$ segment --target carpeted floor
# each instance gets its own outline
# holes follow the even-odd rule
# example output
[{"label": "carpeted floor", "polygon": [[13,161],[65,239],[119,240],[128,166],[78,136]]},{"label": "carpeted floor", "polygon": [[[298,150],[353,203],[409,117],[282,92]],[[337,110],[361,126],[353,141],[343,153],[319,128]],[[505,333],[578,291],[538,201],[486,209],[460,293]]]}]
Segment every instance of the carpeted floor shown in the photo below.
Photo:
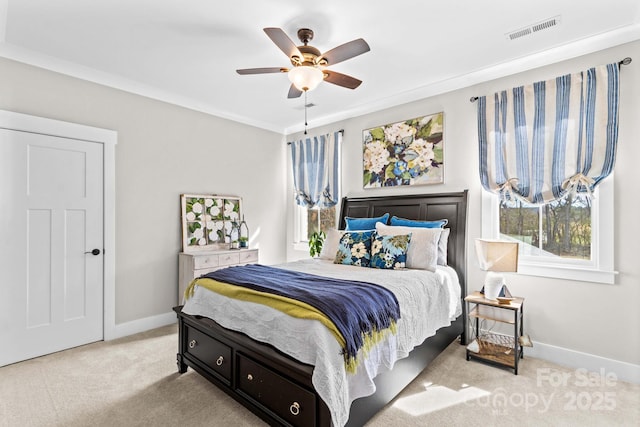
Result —
[{"label": "carpeted floor", "polygon": [[[169,426],[176,425],[199,426],[263,426],[263,422],[193,371],[178,375],[175,361],[177,342],[176,326],[170,326],[113,341],[96,343],[0,368],[0,426]],[[454,342],[427,369],[389,405],[368,423],[367,427],[410,426],[640,426],[640,385],[628,384],[601,373],[588,375],[583,371],[565,368],[525,356],[518,376],[508,371],[465,359],[464,348]]]}]

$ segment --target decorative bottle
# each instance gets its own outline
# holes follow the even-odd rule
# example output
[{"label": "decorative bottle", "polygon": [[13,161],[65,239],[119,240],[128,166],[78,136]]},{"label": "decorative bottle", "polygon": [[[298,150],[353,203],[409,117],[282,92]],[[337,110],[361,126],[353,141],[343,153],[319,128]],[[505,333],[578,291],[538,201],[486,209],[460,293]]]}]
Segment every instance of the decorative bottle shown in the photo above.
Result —
[{"label": "decorative bottle", "polygon": [[245,220],[243,214],[242,220],[239,225],[239,240],[240,248],[247,248],[248,246],[249,232],[248,226]]}]

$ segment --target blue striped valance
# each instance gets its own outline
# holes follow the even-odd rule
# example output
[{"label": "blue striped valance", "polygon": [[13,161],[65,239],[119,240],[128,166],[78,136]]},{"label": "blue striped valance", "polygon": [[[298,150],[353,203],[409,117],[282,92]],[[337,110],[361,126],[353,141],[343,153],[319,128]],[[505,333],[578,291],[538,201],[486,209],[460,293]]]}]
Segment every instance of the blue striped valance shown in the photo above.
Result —
[{"label": "blue striped valance", "polygon": [[478,97],[478,112],[479,166],[481,183],[486,190],[496,193],[507,199],[518,198],[533,204],[542,204],[562,198],[572,192],[586,192],[590,194],[598,183],[612,172],[615,159],[618,131],[619,64],[613,63],[592,68],[588,70],[495,93],[492,97]]},{"label": "blue striped valance", "polygon": [[342,133],[338,131],[333,133],[298,140],[290,143],[293,172],[294,191],[297,204],[301,206],[310,208],[317,207],[324,208],[333,206],[338,203],[339,187],[339,156]]}]

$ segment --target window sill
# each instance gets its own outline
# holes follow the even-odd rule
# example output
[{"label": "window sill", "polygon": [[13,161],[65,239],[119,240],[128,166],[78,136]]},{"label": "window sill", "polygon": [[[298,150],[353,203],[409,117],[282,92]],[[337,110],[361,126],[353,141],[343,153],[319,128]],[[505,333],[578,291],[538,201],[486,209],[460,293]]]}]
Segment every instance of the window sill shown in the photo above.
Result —
[{"label": "window sill", "polygon": [[294,243],[293,244],[293,250],[298,251],[304,251],[308,253],[309,249],[309,245],[308,242],[296,242]]},{"label": "window sill", "polygon": [[525,264],[521,261],[518,267],[518,274],[559,279],[563,279],[606,284],[614,284],[617,272],[568,266],[561,266],[550,264]]}]

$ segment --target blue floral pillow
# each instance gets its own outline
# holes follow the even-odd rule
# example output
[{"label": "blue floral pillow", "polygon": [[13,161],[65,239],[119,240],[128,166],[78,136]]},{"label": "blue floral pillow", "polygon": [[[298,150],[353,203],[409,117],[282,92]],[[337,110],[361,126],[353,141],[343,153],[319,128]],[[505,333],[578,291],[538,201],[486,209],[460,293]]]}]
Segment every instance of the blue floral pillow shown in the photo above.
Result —
[{"label": "blue floral pillow", "polygon": [[372,237],[370,267],[382,269],[402,269],[406,267],[407,253],[411,238],[411,233],[402,235],[381,235],[374,233]]},{"label": "blue floral pillow", "polygon": [[371,254],[371,237],[374,231],[362,231],[358,232],[345,232],[339,241],[338,248],[334,261],[335,264],[355,265],[365,267],[369,267]]}]

